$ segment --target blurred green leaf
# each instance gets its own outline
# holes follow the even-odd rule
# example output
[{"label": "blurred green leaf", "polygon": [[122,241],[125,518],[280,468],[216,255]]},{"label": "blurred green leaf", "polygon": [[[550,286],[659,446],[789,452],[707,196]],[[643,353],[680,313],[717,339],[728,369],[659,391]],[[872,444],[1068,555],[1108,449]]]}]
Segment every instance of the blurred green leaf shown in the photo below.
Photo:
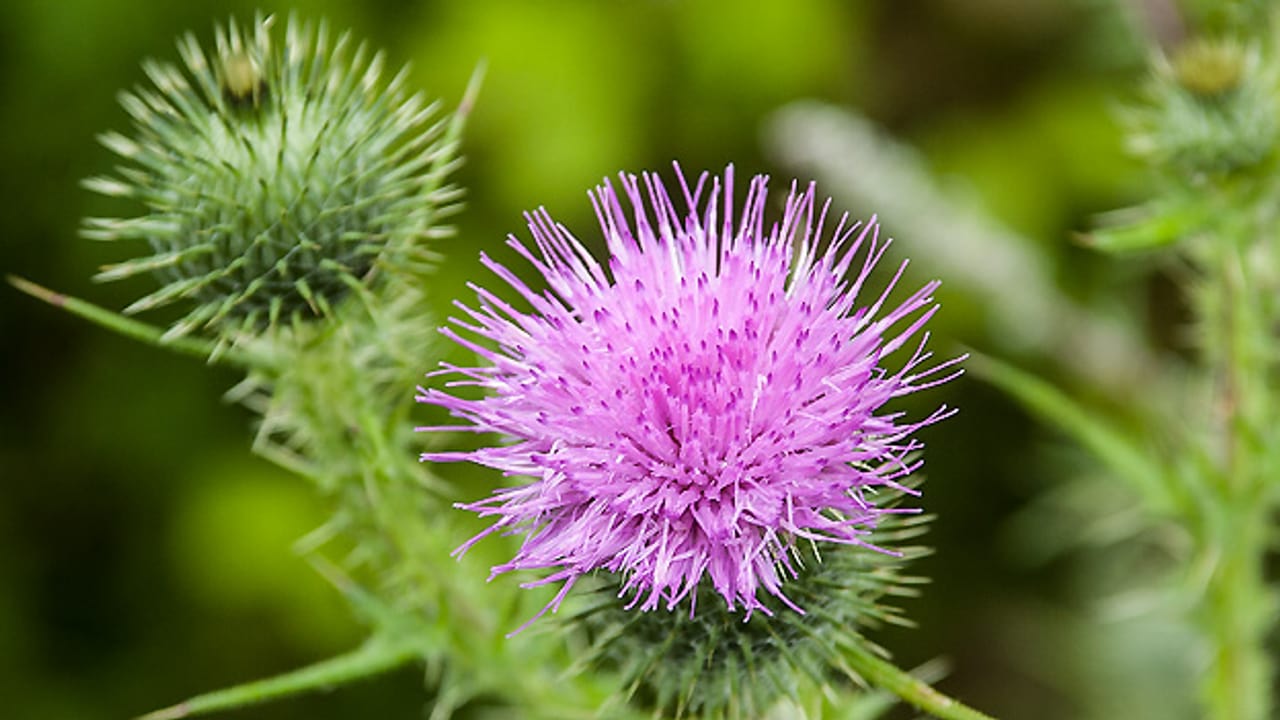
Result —
[{"label": "blurred green leaf", "polygon": [[1105,252],[1119,254],[1154,250],[1171,245],[1197,231],[1207,218],[1207,211],[1195,203],[1179,203],[1179,212],[1166,212],[1156,208],[1146,207],[1127,208],[1101,215],[1101,228],[1080,236],[1081,243]]},{"label": "blurred green leaf", "polygon": [[1122,429],[1103,419],[1103,413],[1085,407],[1049,383],[1029,373],[991,357],[974,353],[967,364],[968,368],[987,381],[1008,393],[1035,415],[1066,432],[1142,496],[1148,507],[1160,513],[1168,512],[1174,504],[1162,466]]}]

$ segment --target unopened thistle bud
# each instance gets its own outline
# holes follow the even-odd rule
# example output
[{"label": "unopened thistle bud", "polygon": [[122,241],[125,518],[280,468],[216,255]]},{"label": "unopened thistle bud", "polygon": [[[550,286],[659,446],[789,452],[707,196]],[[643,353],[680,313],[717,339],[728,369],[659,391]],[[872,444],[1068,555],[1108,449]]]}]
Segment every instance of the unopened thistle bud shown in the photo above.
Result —
[{"label": "unopened thistle bud", "polygon": [[114,132],[102,135],[102,142],[126,161],[113,177],[95,177],[85,182],[91,190],[142,202],[145,214],[128,218],[88,219],[84,234],[95,239],[143,241],[150,253],[103,269],[98,279],[111,280],[151,272],[163,285],[125,309],[130,313],[181,301],[193,305],[169,332],[175,336],[206,328],[216,333],[255,331],[284,319],[327,315],[338,299],[394,256],[395,264],[415,266],[428,262],[424,243],[446,198],[432,196],[427,180],[432,161],[439,156],[442,122],[430,123],[435,108],[405,91],[403,71],[388,83],[381,82],[383,60],[345,34],[333,41],[326,28],[289,20],[282,44],[272,44],[271,18],[259,19],[245,32],[234,21],[216,31],[214,51],[208,55],[190,33],[177,43],[185,68],[152,61],[143,64],[153,86],[122,94],[121,102],[136,124],[133,137]]},{"label": "unopened thistle bud", "polygon": [[1205,98],[1220,97],[1238,88],[1246,69],[1246,52],[1238,44],[1202,39],[1195,40],[1180,48],[1172,60],[1173,74],[1179,84],[1195,95]]},{"label": "unopened thistle bud", "polygon": [[1280,66],[1269,52],[1230,41],[1196,40],[1181,48],[1172,58],[1156,58],[1154,79],[1149,88],[1149,101],[1129,113],[1133,132],[1130,142],[1133,151],[1172,171],[1196,188],[1209,176],[1266,171],[1266,160],[1273,156],[1280,133],[1280,104],[1277,92],[1280,87]]}]

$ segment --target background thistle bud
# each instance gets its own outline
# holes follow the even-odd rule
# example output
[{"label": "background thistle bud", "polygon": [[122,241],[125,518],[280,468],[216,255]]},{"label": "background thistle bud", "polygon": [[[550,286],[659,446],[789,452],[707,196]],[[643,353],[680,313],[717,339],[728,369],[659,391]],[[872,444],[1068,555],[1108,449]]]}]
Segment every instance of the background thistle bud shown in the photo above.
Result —
[{"label": "background thistle bud", "polygon": [[1276,99],[1280,81],[1280,67],[1257,48],[1231,41],[1194,40],[1170,58],[1157,57],[1146,103],[1130,111],[1131,149],[1159,166],[1166,166],[1193,186],[1199,186],[1206,176],[1265,171],[1280,133],[1280,106]]},{"label": "background thistle bud", "polygon": [[190,33],[177,44],[185,69],[152,61],[143,66],[153,86],[122,94],[121,102],[134,121],[135,134],[105,133],[101,142],[127,161],[113,177],[91,177],[85,185],[96,192],[141,201],[147,210],[134,218],[89,218],[83,234],[94,239],[146,241],[151,253],[104,268],[97,279],[112,280],[150,272],[163,286],[125,308],[128,314],[183,300],[195,305],[168,331],[171,337],[208,327],[218,333],[253,331],[286,318],[328,315],[338,299],[394,255],[395,265],[412,269],[428,263],[423,243],[444,199],[429,192],[428,169],[440,152],[442,123],[429,123],[436,107],[405,91],[403,71],[385,85],[380,81],[384,60],[344,34],[332,41],[327,29],[289,19],[283,44],[272,44],[272,18],[260,18],[245,32],[233,21],[216,31],[214,52],[207,55]]},{"label": "background thistle bud", "polygon": [[1172,61],[1172,70],[1179,84],[1196,95],[1207,98],[1217,97],[1238,88],[1245,70],[1246,54],[1240,45],[1225,42],[1199,39],[1191,42],[1179,49]]}]

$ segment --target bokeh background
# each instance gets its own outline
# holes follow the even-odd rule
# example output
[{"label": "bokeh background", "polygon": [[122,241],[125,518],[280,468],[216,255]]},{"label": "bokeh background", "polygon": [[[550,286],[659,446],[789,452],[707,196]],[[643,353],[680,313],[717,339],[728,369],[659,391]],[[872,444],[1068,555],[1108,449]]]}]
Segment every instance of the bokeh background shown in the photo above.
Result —
[{"label": "bokeh background", "polygon": [[[1123,153],[1121,108],[1136,98],[1153,39],[1178,34],[1178,14],[1165,4],[1095,0],[788,0],[614,0],[606,2],[241,2],[130,0],[8,0],[0,5],[0,269],[117,309],[143,293],[148,280],[99,286],[88,280],[98,267],[133,251],[78,238],[80,217],[117,212],[77,183],[113,163],[94,135],[129,126],[115,93],[144,80],[138,63],[146,56],[175,60],[174,39],[189,29],[209,43],[214,23],[262,11],[324,18],[387,51],[391,66],[412,63],[412,84],[454,106],[476,62],[487,60],[488,74],[465,144],[467,164],[457,177],[469,194],[435,291],[442,308],[482,271],[476,256],[523,228],[520,211],[543,205],[582,237],[595,231],[585,190],[619,170],[720,169],[732,161],[740,174],[768,171],[785,182],[798,172],[777,149],[775,112],[795,101],[815,98],[871,121],[890,142],[915,148],[914,162],[946,191],[948,205],[906,183],[894,196],[914,217],[895,217],[855,196],[837,197],[837,205],[863,217],[879,210],[885,230],[899,238],[895,258],[913,257],[908,285],[941,275],[943,311],[934,324],[936,348],[951,355],[969,347],[1009,358],[1081,393],[1106,396],[1105,385],[1060,344],[1031,343],[990,317],[1025,301],[1018,290],[947,284],[947,263],[931,263],[929,247],[948,245],[982,275],[989,248],[956,244],[970,235],[911,238],[922,217],[948,228],[952,212],[982,218],[1041,270],[1028,275],[1043,291],[1115,322],[1121,347],[1148,346],[1163,295],[1160,269],[1105,260],[1072,239],[1102,212],[1143,198],[1143,174]],[[0,717],[39,718],[129,718],[196,693],[281,672],[353,646],[362,635],[336,596],[290,549],[294,540],[323,521],[326,507],[304,484],[249,453],[250,413],[220,400],[236,374],[124,340],[2,286],[0,290],[3,402],[0,414]],[[1179,717],[1192,690],[1177,682],[1181,660],[1160,651],[1161,624],[1102,611],[1109,549],[1079,548],[1070,522],[1040,523],[1028,508],[1094,468],[1055,433],[1037,426],[998,393],[969,376],[908,407],[918,413],[943,400],[963,410],[956,418],[927,430],[929,479],[923,504],[939,517],[930,539],[938,551],[917,568],[935,582],[906,606],[920,627],[875,635],[907,667],[944,655],[953,669],[941,687],[992,713],[1011,718]],[[235,718],[416,718],[428,706],[419,670],[409,669],[337,691],[239,712]],[[875,162],[856,153],[832,159],[853,172],[878,173]]]}]

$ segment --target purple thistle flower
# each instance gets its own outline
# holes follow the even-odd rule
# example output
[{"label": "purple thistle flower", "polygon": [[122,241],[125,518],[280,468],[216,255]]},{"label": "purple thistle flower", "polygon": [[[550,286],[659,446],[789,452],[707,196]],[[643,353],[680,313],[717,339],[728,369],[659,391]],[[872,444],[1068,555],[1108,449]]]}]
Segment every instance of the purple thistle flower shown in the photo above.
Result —
[{"label": "purple thistle flower", "polygon": [[[863,545],[881,513],[918,511],[878,508],[875,494],[888,488],[915,494],[898,482],[919,467],[914,431],[953,413],[944,406],[919,422],[881,409],[889,400],[948,381],[960,373],[958,358],[930,365],[923,326],[938,308],[931,297],[939,283],[930,282],[894,307],[886,303],[907,262],[869,305],[856,302],[890,240],[880,240],[875,219],[863,225],[843,215],[824,242],[830,199],[818,206],[813,186],[791,188],[781,222],[766,227],[767,176],[753,178],[740,216],[735,216],[732,166],[721,179],[704,173],[692,188],[677,168],[682,213],[656,174],[619,176],[632,214],[607,179],[591,196],[611,257],[604,267],[544,209],[526,215],[537,253],[513,236],[507,242],[539,271],[551,289],[539,294],[505,267],[482,254],[481,262],[528,301],[533,312],[524,312],[476,285],[478,309],[456,304],[471,320],[450,319],[453,324],[497,345],[492,350],[443,327],[442,333],[479,354],[488,364],[470,369],[446,365],[438,372],[462,375],[447,386],[477,385],[489,392],[478,400],[420,387],[417,400],[446,408],[471,426],[418,428],[501,433],[515,442],[466,452],[425,453],[423,461],[470,461],[532,480],[461,507],[497,521],[454,552],[457,556],[494,531],[526,535],[514,559],[492,569],[493,576],[513,570],[548,569],[552,572],[523,586],[564,583],[542,613],[556,609],[579,576],[601,569],[618,573],[630,607],[673,609],[706,578],[731,609],[768,612],[760,591],[803,613],[784,593],[784,581],[796,574],[796,544],[804,540]],[[909,345],[897,371],[881,367],[889,356]]]}]

